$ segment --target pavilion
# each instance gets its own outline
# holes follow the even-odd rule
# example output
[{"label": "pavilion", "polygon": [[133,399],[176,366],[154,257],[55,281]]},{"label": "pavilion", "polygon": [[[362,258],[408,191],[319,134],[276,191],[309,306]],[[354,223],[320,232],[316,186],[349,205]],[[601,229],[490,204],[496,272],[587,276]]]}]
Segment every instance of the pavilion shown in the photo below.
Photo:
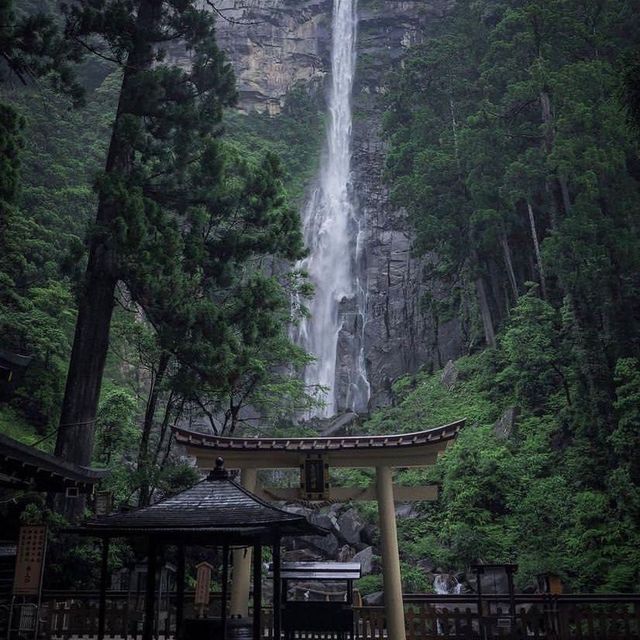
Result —
[{"label": "pavilion", "polygon": [[190,545],[223,547],[221,626],[225,638],[227,616],[226,605],[229,549],[253,548],[253,640],[261,638],[261,608],[262,546],[271,546],[273,554],[273,636],[279,639],[281,631],[281,610],[280,541],[283,536],[324,535],[326,531],[309,523],[304,516],[287,512],[265,502],[231,479],[220,457],[208,477],[191,488],[149,506],[126,512],[96,518],[81,526],[67,531],[103,539],[101,570],[98,639],[103,640],[105,633],[105,621],[108,549],[110,538],[145,538],[148,551],[148,565],[145,596],[142,640],[152,640],[154,631],[156,578],[158,552],[161,545],[175,545],[178,550],[176,624],[176,637],[180,638],[184,620],[185,546]]}]

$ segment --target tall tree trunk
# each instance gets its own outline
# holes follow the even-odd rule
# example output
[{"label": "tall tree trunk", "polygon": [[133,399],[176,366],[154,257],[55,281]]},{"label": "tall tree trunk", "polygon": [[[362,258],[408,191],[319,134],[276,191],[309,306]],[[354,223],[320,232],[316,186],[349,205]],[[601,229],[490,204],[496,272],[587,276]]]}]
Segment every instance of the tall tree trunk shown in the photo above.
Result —
[{"label": "tall tree trunk", "polygon": [[500,243],[502,247],[505,265],[509,281],[514,298],[514,301],[517,302],[519,295],[516,278],[513,266],[511,252],[506,234],[503,230],[500,234]]},{"label": "tall tree trunk", "polygon": [[[99,390],[108,347],[110,322],[114,301],[115,288],[118,280],[116,250],[110,229],[119,212],[119,203],[103,191],[99,197],[96,225],[97,229],[90,243],[89,258],[83,294],[81,298],[60,423],[62,428],[66,425],[93,424],[99,397]],[[139,72],[151,67],[153,60],[153,49],[146,38],[159,21],[161,3],[157,0],[141,1],[136,26],[136,42],[128,58],[124,73],[116,117],[110,142],[105,171],[107,175],[128,175],[132,169],[133,151],[121,127],[122,118],[131,111],[132,102],[135,98],[132,91],[132,83]],[[71,429],[60,428],[55,452],[68,452],[70,461],[85,464],[90,461],[91,451],[85,446],[93,441],[83,434],[80,445],[76,447],[68,441],[76,438]]]},{"label": "tall tree trunk", "polygon": [[534,213],[530,203],[527,199],[527,206],[529,218],[531,232],[538,269],[542,296],[546,301],[547,295],[546,280],[541,255],[537,232]]},{"label": "tall tree trunk", "polygon": [[461,160],[460,158],[458,136],[458,128],[457,121],[455,115],[455,111],[453,99],[450,95],[449,97],[449,103],[451,119],[452,134],[453,138],[455,155],[458,172],[459,176],[462,176]]},{"label": "tall tree trunk", "polygon": [[[90,464],[92,458],[95,430],[95,421],[103,372],[109,344],[109,333],[116,286],[118,281],[117,253],[111,227],[119,212],[119,202],[104,191],[100,193],[96,221],[96,230],[90,242],[88,264],[83,290],[79,303],[79,310],[56,443],[55,453],[67,461],[82,465]],[[131,112],[136,95],[132,88],[137,73],[151,68],[154,56],[153,46],[150,42],[150,34],[156,30],[160,20],[162,3],[158,0],[140,0],[133,46],[125,66],[116,117],[110,142],[105,171],[107,175],[126,177],[132,171],[133,151],[122,126],[122,117]],[[62,507],[66,516],[73,518],[84,510],[84,501],[76,499],[74,503],[67,501]]]},{"label": "tall tree trunk", "polygon": [[475,283],[482,322],[484,330],[486,344],[494,348],[496,345],[495,331],[489,303],[485,284],[481,276],[476,278]]},{"label": "tall tree trunk", "polygon": [[157,370],[152,382],[146,407],[141,438],[138,453],[137,468],[142,478],[142,482],[140,486],[139,506],[146,506],[150,498],[148,477],[151,466],[151,461],[149,453],[149,448],[150,438],[153,428],[161,388],[170,358],[168,352],[161,352]]},{"label": "tall tree trunk", "polygon": [[[555,210],[551,216],[552,227],[557,229],[557,213],[569,214],[571,207],[570,196],[566,178],[556,170],[555,173],[555,188],[549,188],[555,201]],[[545,90],[540,92],[541,117],[544,129],[544,147],[547,155],[551,154],[553,150],[555,139],[553,116],[550,94]]]},{"label": "tall tree trunk", "polygon": [[81,296],[72,352],[55,449],[55,454],[68,461],[85,466],[90,464],[94,445],[95,423],[100,387],[108,346],[109,327],[113,309],[116,280],[111,274],[111,268],[100,268],[111,262],[106,247],[97,245],[91,253],[87,269],[84,291]]}]

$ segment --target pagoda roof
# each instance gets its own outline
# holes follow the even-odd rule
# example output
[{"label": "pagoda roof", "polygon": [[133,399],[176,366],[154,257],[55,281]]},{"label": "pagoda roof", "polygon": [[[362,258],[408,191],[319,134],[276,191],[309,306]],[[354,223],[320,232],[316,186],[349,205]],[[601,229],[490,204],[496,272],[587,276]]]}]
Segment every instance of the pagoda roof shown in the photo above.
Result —
[{"label": "pagoda roof", "polygon": [[84,535],[122,537],[149,535],[160,538],[198,538],[207,543],[213,539],[231,542],[241,542],[249,540],[261,540],[289,535],[325,535],[327,531],[308,522],[304,516],[288,512],[269,504],[253,494],[229,477],[223,466],[222,459],[219,459],[216,467],[209,476],[192,487],[151,505],[133,510],[95,518],[73,531]]}]

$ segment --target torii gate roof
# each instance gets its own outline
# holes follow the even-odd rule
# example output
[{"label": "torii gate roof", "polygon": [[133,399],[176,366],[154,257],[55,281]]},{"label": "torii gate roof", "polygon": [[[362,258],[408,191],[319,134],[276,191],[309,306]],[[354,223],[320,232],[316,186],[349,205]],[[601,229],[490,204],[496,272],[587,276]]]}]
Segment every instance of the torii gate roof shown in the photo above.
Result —
[{"label": "torii gate roof", "polygon": [[298,468],[301,459],[308,454],[324,454],[332,467],[360,467],[391,466],[395,467],[426,466],[435,462],[438,455],[454,440],[466,420],[462,420],[424,431],[400,434],[371,436],[367,435],[323,437],[271,438],[228,437],[204,434],[174,427],[175,440],[187,448],[189,454],[196,457],[198,466],[212,469],[218,456],[223,455],[228,468]]}]

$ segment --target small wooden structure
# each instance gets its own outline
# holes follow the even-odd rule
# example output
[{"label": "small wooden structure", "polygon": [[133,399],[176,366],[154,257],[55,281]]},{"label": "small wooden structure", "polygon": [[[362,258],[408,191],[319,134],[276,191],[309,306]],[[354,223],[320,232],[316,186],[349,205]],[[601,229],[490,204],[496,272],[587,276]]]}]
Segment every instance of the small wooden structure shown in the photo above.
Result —
[{"label": "small wooden structure", "polygon": [[7,400],[12,396],[22,379],[25,371],[32,360],[32,356],[19,354],[0,347],[0,400]]},{"label": "small wooden structure", "polygon": [[[34,527],[28,527],[20,520],[21,506],[13,503],[12,497],[22,491],[62,493],[72,498],[92,492],[95,485],[108,471],[88,468],[71,463],[41,450],[0,434],[0,530],[3,539],[0,543],[0,637],[9,637],[18,629],[35,629],[40,614],[39,595],[42,584],[42,565],[44,561],[46,542],[46,533],[43,528],[36,534]],[[30,533],[21,550],[18,540],[26,533]]]},{"label": "small wooden structure", "polygon": [[93,469],[77,465],[18,441],[4,435],[0,434],[0,488],[67,493],[88,493],[92,491],[94,484],[107,474],[106,470]]},{"label": "small wooden structure", "polygon": [[176,625],[177,637],[187,639],[185,632],[188,622],[184,620],[185,557],[184,550],[187,545],[222,547],[222,610],[218,624],[193,622],[189,627],[188,640],[195,640],[198,633],[209,634],[213,626],[217,626],[220,639],[226,637],[227,623],[227,592],[229,551],[233,548],[253,548],[254,593],[253,612],[253,639],[259,640],[262,634],[261,605],[262,563],[262,547],[269,544],[272,548],[274,566],[273,625],[273,636],[279,639],[281,632],[280,540],[283,536],[312,535],[325,535],[326,531],[309,523],[304,516],[287,512],[268,504],[255,496],[230,478],[224,467],[223,459],[219,458],[214,469],[207,478],[193,487],[150,506],[127,512],[97,518],[67,532],[103,538],[98,629],[98,640],[105,637],[105,623],[108,549],[109,540],[114,537],[145,538],[148,550],[148,565],[145,594],[145,612],[143,625],[142,640],[152,640],[154,633],[156,580],[158,552],[163,545],[174,545],[178,548]]},{"label": "small wooden structure", "polygon": [[[332,637],[336,636],[342,640],[347,637],[354,638],[353,581],[361,577],[360,563],[317,562],[292,562],[282,564],[281,574],[283,598],[283,629],[286,640],[291,640],[302,632],[315,633],[330,632]],[[289,583],[294,581],[346,582],[346,599],[342,601],[314,600],[313,599],[293,600],[288,599]],[[273,573],[273,564],[270,568]]]}]

